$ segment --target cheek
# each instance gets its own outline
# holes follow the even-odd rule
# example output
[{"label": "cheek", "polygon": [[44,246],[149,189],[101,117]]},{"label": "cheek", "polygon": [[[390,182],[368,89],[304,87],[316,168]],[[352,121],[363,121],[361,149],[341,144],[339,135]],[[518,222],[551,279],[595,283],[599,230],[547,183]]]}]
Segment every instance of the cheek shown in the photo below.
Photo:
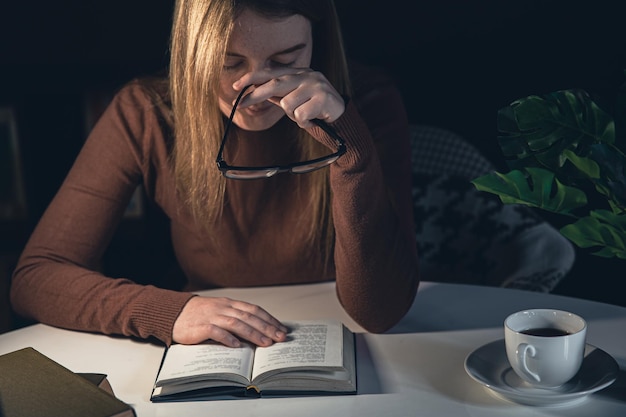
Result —
[{"label": "cheek", "polygon": [[232,81],[224,79],[222,79],[220,83],[219,94],[219,106],[221,111],[228,117],[232,109],[233,103],[239,93],[232,88]]},{"label": "cheek", "polygon": [[312,52],[311,48],[309,48],[298,58],[298,62],[295,64],[299,67],[306,68],[310,68],[312,60]]}]

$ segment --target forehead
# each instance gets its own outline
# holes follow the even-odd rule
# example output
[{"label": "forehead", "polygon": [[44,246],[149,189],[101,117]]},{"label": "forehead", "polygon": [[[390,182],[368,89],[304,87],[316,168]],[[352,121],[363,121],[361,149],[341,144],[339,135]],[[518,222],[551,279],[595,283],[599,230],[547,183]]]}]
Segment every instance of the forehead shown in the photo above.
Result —
[{"label": "forehead", "polygon": [[233,30],[230,37],[228,47],[229,52],[244,55],[263,52],[268,53],[280,51],[299,43],[311,43],[311,25],[308,19],[300,15],[294,15],[283,18],[269,18],[246,9],[241,14],[234,22]]}]

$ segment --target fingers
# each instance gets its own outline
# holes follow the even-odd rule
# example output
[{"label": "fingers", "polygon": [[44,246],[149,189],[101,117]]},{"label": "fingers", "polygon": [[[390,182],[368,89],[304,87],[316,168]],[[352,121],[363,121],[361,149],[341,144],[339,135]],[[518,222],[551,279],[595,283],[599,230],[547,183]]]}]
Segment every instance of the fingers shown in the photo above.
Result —
[{"label": "fingers", "polygon": [[259,319],[262,320],[263,324],[277,328],[284,332],[289,331],[281,322],[266,311],[262,308],[256,305],[245,302],[225,298],[226,302],[230,302],[233,308],[239,311],[246,312],[250,319],[255,320]]},{"label": "fingers", "polygon": [[215,323],[218,327],[227,331],[244,340],[247,340],[259,346],[268,346],[275,342],[284,341],[288,330],[285,326],[263,309],[255,305],[239,301],[224,299],[224,302],[229,304],[230,308],[223,309],[222,313],[217,316]]},{"label": "fingers", "polygon": [[269,82],[272,81],[276,86],[285,81],[289,80],[289,77],[309,73],[313,73],[314,71],[308,68],[297,68],[285,67],[287,68],[282,68],[270,70],[261,70],[247,73],[233,83],[233,88],[238,91],[242,90],[245,86],[250,85],[260,86]]},{"label": "fingers", "polygon": [[290,72],[285,72],[281,75],[275,72],[258,72],[246,74],[232,85],[235,89],[241,89],[248,85],[254,85],[253,89],[243,97],[239,103],[241,109],[264,101],[268,101],[282,108],[286,115],[303,128],[311,127],[311,119],[321,119],[329,123],[334,121],[343,114],[345,107],[343,99],[326,78],[321,73],[306,69],[296,71],[292,68]]},{"label": "fingers", "polygon": [[210,339],[231,347],[240,347],[240,340],[245,340],[259,346],[268,346],[274,343],[286,340],[287,328],[275,318],[266,311],[258,306],[248,303],[227,298],[214,298],[197,296],[191,299],[184,307],[174,325],[172,336],[175,342],[186,344],[194,344],[203,342]]}]

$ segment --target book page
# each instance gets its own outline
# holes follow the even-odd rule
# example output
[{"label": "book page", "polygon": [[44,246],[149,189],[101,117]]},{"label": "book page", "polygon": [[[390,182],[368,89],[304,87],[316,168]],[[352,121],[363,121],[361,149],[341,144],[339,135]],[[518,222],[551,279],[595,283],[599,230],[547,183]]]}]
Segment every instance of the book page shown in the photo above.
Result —
[{"label": "book page", "polygon": [[250,380],[254,351],[252,345],[244,344],[239,348],[232,348],[212,342],[208,342],[197,345],[172,345],[167,351],[155,385],[159,386],[167,382],[174,382],[182,380],[189,381],[199,380],[208,374],[236,374]]},{"label": "book page", "polygon": [[343,363],[342,355],[343,349],[343,335],[342,324],[337,321],[330,320],[328,321],[303,321],[295,323],[285,323],[291,330],[286,341],[262,348],[257,346],[252,374],[254,379],[262,373],[279,369],[292,368],[305,368],[325,366],[330,367],[341,367]]}]

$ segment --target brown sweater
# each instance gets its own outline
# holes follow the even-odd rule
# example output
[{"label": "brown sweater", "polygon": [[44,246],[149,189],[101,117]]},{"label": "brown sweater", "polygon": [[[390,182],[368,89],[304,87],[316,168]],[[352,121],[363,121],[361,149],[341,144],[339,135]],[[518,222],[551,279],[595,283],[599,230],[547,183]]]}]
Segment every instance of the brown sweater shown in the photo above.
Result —
[{"label": "brown sweater", "polygon": [[[44,214],[25,248],[14,274],[11,295],[12,306],[18,314],[51,325],[72,329],[147,338],[154,337],[169,345],[175,320],[192,293],[205,288],[286,284],[336,280],[338,297],[348,314],[363,327],[374,332],[385,331],[400,320],[412,303],[418,285],[417,258],[413,227],[410,180],[410,155],[407,120],[401,97],[389,80],[369,72],[355,73],[355,92],[344,113],[332,126],[346,141],[347,153],[330,166],[333,218],[336,234],[333,266],[324,268],[320,255],[301,244],[303,232],[296,223],[303,208],[290,190],[291,174],[281,174],[266,180],[244,181],[230,180],[227,184],[227,202],[222,221],[209,233],[217,233],[222,246],[216,246],[195,225],[188,211],[176,194],[173,175],[168,160],[172,139],[162,116],[167,109],[154,105],[142,82],[132,81],[118,93],[91,133],[62,186]],[[184,292],[136,284],[130,277],[106,277],[98,271],[98,266],[137,184],[143,184],[147,194],[169,218],[175,255],[188,281]],[[267,140],[283,141],[271,131],[265,134],[239,133],[247,136],[245,152],[255,156],[267,150]],[[310,131],[320,140],[331,143],[322,131],[316,128]]]}]

